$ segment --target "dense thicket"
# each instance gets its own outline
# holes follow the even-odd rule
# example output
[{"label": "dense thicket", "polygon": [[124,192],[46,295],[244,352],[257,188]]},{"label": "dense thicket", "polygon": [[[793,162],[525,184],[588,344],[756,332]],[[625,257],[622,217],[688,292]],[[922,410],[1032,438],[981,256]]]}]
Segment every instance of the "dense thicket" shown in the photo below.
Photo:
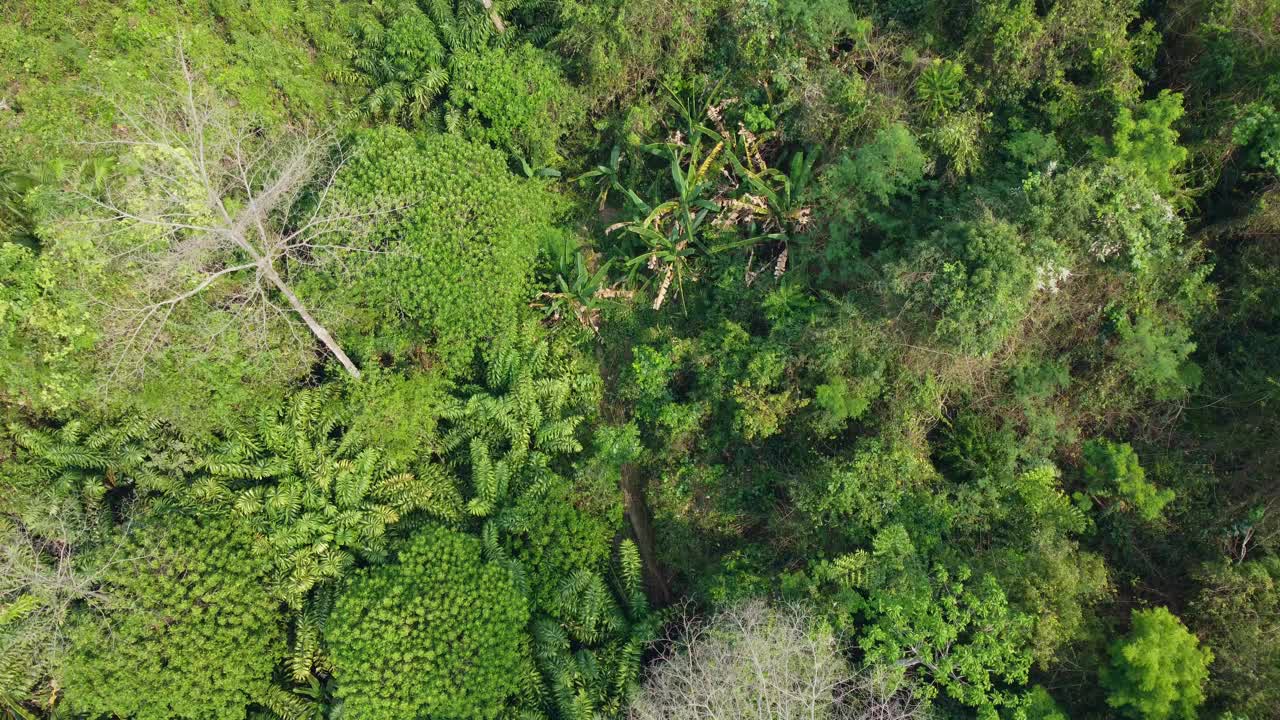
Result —
[{"label": "dense thicket", "polygon": [[0,713],[17,718],[742,718],[1133,720],[1280,718],[1280,496],[1276,489],[1280,348],[1280,6],[1273,0],[980,0],[930,3],[911,0],[475,0],[119,2],[0,0]]}]

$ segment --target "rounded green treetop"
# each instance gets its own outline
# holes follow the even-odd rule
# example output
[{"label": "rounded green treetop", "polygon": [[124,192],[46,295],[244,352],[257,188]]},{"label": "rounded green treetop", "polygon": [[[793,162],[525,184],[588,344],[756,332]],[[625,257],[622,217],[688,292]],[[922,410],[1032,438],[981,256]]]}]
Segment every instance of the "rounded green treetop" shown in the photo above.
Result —
[{"label": "rounded green treetop", "polygon": [[375,257],[357,288],[370,315],[356,335],[382,336],[393,345],[417,344],[423,336],[434,338],[436,353],[451,367],[464,367],[475,347],[514,328],[519,306],[529,293],[532,270],[543,234],[550,232],[553,198],[540,183],[513,176],[499,152],[452,135],[414,136],[398,128],[386,127],[364,134],[337,181],[342,203],[350,205],[352,214],[376,217],[373,239]]},{"label": "rounded green treetop", "polygon": [[203,520],[163,513],[132,534],[103,564],[102,606],[84,610],[70,630],[70,649],[60,672],[66,710],[75,715],[127,717],[139,720],[171,720],[175,718],[244,719],[247,706],[265,698],[270,689],[273,669],[285,652],[279,605],[266,590],[271,558],[254,552],[251,537],[245,527],[230,519]]},{"label": "rounded green treetop", "polygon": [[1208,666],[1214,657],[1210,649],[1199,647],[1199,640],[1187,630],[1180,620],[1164,607],[1145,610],[1134,610],[1132,617],[1132,628],[1128,636],[1116,642],[1111,649],[1111,664],[1102,671],[1102,682],[1109,692],[1107,702],[1128,716],[1145,720],[1195,720],[1197,707],[1204,701],[1203,687],[1208,677]]},{"label": "rounded green treetop", "polygon": [[369,568],[358,574],[340,594],[326,629],[336,670],[337,694],[344,704],[344,716],[353,720],[426,717],[487,719],[497,717],[517,688],[516,680],[523,675],[525,628],[529,618],[526,601],[506,568],[483,560],[481,540],[455,531],[434,527],[423,530],[408,541],[395,563]]}]

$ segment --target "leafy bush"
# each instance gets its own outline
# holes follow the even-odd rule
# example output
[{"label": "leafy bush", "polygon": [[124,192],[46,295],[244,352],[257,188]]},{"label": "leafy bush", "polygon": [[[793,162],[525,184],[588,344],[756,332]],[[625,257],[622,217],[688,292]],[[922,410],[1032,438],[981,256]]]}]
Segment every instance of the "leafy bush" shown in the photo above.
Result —
[{"label": "leafy bush", "polygon": [[892,233],[902,228],[901,215],[895,211],[894,202],[903,200],[922,183],[929,161],[912,131],[901,124],[893,124],[878,132],[871,140],[827,166],[819,177],[819,209],[828,220],[829,239],[823,249],[819,272],[837,282],[849,282],[865,264],[864,256],[877,249],[877,233]]},{"label": "leafy bush", "polygon": [[563,79],[553,57],[527,43],[511,48],[500,48],[481,53],[461,53],[453,59],[453,75],[449,98],[449,107],[459,113],[464,131],[470,136],[487,141],[498,147],[517,154],[535,166],[552,164],[561,160],[556,145],[582,112],[578,96]]},{"label": "leafy bush", "polygon": [[1195,628],[1214,651],[1214,660],[1210,668],[1213,681],[1207,688],[1208,695],[1224,700],[1227,706],[1253,717],[1263,717],[1280,703],[1280,558],[1270,556],[1238,563],[1216,562],[1202,567],[1196,575],[1200,589],[1189,616],[1195,618]]},{"label": "leafy bush", "polygon": [[1139,5],[1131,2],[1071,4],[1041,8],[1031,0],[992,0],[979,3],[970,16],[954,18],[963,31],[963,46],[976,67],[984,70],[975,82],[993,102],[1025,116],[1036,117],[1068,146],[1078,147],[1109,125],[1118,109],[1137,102],[1155,60],[1160,35],[1152,21],[1139,21]]},{"label": "leafy bush", "polygon": [[1249,166],[1280,176],[1280,113],[1274,107],[1260,103],[1255,103],[1247,109],[1248,111],[1232,130],[1232,143],[1242,149],[1245,156],[1245,161]]},{"label": "leafy bush", "polygon": [[385,5],[376,5],[355,25],[358,47],[351,60],[355,70],[337,74],[347,82],[369,88],[362,107],[373,118],[391,120],[411,129],[425,125],[466,130],[468,134],[542,166],[558,159],[555,145],[578,112],[576,95],[563,79],[556,58],[526,43],[513,43],[520,30],[505,26],[499,31],[491,15],[479,3],[401,0]]},{"label": "leafy bush", "polygon": [[1098,439],[1087,442],[1084,448],[1084,473],[1089,492],[1100,498],[1114,498],[1122,508],[1135,510],[1144,520],[1153,521],[1159,518],[1165,506],[1175,498],[1174,491],[1157,487],[1145,479],[1145,472],[1131,446],[1127,443],[1117,444],[1105,439]]},{"label": "leafy bush", "polygon": [[724,4],[723,0],[701,0],[691,3],[674,0],[659,0],[642,4],[620,0],[590,1],[566,0],[558,4],[558,15],[562,28],[555,43],[568,58],[572,76],[581,82],[592,105],[599,109],[620,105],[651,88],[656,81],[678,82],[691,66],[695,66],[707,50],[709,30]]},{"label": "leafy bush", "polygon": [[617,573],[618,582],[611,586],[601,573],[583,567],[563,576],[554,598],[540,609],[532,625],[534,639],[533,652],[545,689],[541,705],[550,716],[578,717],[590,712],[598,716],[617,717],[626,713],[640,679],[643,652],[652,639],[659,616],[651,614],[641,586],[641,559],[634,543],[625,539],[619,546]]},{"label": "leafy bush", "polygon": [[922,458],[909,447],[872,438],[858,442],[850,461],[830,464],[819,469],[814,488],[801,488],[798,493],[800,504],[824,519],[822,524],[840,526],[842,535],[857,540],[865,540],[894,517],[903,503],[926,487],[934,476],[934,471],[926,458]]},{"label": "leafy bush", "polygon": [[498,718],[528,672],[524,628],[529,618],[528,608],[507,569],[482,559],[481,540],[445,528],[429,527],[418,532],[403,546],[394,562],[365,569],[356,574],[339,595],[325,631],[334,660],[337,697],[343,701],[344,715],[354,719],[424,716],[487,719]]},{"label": "leafy bush", "polygon": [[271,558],[256,551],[249,530],[233,519],[200,520],[172,514],[148,515],[115,556],[104,558],[102,600],[78,613],[70,630],[71,647],[58,674],[67,711],[95,716],[110,715],[151,720],[170,718],[244,718],[247,706],[267,698],[276,662],[285,654],[279,607],[265,587]]},{"label": "leafy bush", "polygon": [[58,264],[39,256],[26,246],[0,239],[0,273],[6,280],[0,291],[0,365],[5,370],[0,375],[0,391],[7,402],[32,409],[60,410],[80,397],[85,381],[74,372],[75,354],[91,346],[94,333],[83,306],[57,303],[50,297],[57,286]]},{"label": "leafy bush", "polygon": [[824,187],[842,218],[856,219],[860,215],[874,221],[895,196],[910,192],[923,178],[928,158],[919,147],[911,131],[903,125],[897,124],[880,130],[871,141],[828,168],[822,177]]},{"label": "leafy bush", "polygon": [[1178,144],[1178,132],[1171,127],[1183,115],[1182,94],[1162,90],[1157,98],[1142,104],[1140,116],[1136,118],[1128,108],[1122,108],[1117,115],[1112,143],[1112,153],[1117,162],[1128,165],[1137,173],[1145,177],[1157,191],[1168,196],[1173,194],[1178,184],[1174,172],[1187,157],[1188,151]]},{"label": "leafy bush", "polygon": [[1144,315],[1132,321],[1127,315],[1122,315],[1115,324],[1117,342],[1113,350],[1117,359],[1129,372],[1139,387],[1150,392],[1157,400],[1171,400],[1183,397],[1201,383],[1200,367],[1190,359],[1196,346],[1190,339],[1190,329],[1184,326]]},{"label": "leafy bush", "polygon": [[337,182],[346,202],[361,208],[381,211],[374,233],[378,240],[374,248],[380,255],[360,286],[370,315],[364,333],[399,351],[424,336],[435,338],[435,350],[453,375],[463,371],[477,345],[513,329],[519,304],[525,299],[542,234],[548,233],[553,202],[539,184],[510,175],[499,153],[448,134],[416,138],[401,129],[384,128],[365,134]]},{"label": "leafy bush", "polygon": [[1015,333],[1027,314],[1036,286],[1032,260],[1027,244],[1016,226],[989,216],[979,221],[958,227],[935,244],[925,245],[918,256],[895,266],[895,288],[917,311],[933,318],[933,333],[944,348],[968,355],[989,356]]},{"label": "leafy bush", "polygon": [[1148,610],[1135,610],[1132,615],[1132,627],[1129,634],[1112,645],[1110,664],[1101,671],[1102,682],[1108,689],[1107,703],[1125,715],[1143,720],[1193,720],[1198,717],[1197,709],[1204,699],[1203,690],[1209,675],[1208,666],[1214,655],[1209,649],[1199,647],[1199,640],[1185,628],[1179,619],[1162,606]]}]

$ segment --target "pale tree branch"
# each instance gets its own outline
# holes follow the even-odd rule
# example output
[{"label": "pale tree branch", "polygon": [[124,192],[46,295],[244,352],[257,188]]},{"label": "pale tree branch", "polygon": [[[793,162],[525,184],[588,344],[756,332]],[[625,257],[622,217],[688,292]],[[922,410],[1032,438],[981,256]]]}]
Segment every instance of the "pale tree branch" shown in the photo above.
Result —
[{"label": "pale tree branch", "polygon": [[850,668],[835,637],[806,609],[800,606],[773,608],[761,601],[753,601],[700,620],[685,608],[668,627],[666,636],[655,645],[656,659],[650,664],[643,687],[629,710],[630,720],[739,720],[747,717],[780,720],[925,720],[926,709],[909,687],[895,681],[891,673],[871,669],[859,673]]},{"label": "pale tree branch", "polygon": [[505,24],[496,10],[493,6],[492,0],[480,0],[481,4],[486,12],[497,33],[501,34],[505,32],[506,28]]},{"label": "pale tree branch", "polygon": [[[179,43],[175,57],[180,81],[167,105],[140,108],[116,107],[126,124],[122,135],[92,145],[117,149],[129,161],[105,191],[97,194],[73,190],[68,195],[88,212],[65,219],[64,226],[73,233],[78,226],[93,225],[99,232],[88,231],[99,252],[102,272],[96,277],[114,280],[89,291],[106,297],[98,302],[113,311],[103,319],[104,346],[115,355],[111,377],[128,365],[141,373],[149,356],[174,339],[163,332],[180,308],[203,294],[214,293],[213,310],[225,309],[244,325],[235,337],[254,339],[259,347],[242,349],[250,353],[298,336],[294,326],[299,322],[355,378],[361,373],[331,333],[286,278],[285,264],[292,262],[344,273],[343,263],[366,260],[384,253],[362,242],[378,216],[396,211],[335,207],[332,194],[345,159],[331,134],[288,128],[268,133],[246,121],[204,88]],[[308,191],[315,203],[296,227],[290,220],[291,210]],[[250,292],[235,292],[248,277]],[[287,312],[271,298],[283,298]],[[339,160],[328,162],[335,147]]]}]

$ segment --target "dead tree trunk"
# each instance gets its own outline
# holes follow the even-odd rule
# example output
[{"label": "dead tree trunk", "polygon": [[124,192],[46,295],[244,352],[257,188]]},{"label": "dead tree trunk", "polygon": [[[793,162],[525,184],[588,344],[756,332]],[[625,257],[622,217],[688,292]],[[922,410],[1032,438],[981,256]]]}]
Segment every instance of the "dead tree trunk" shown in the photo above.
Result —
[{"label": "dead tree trunk", "polygon": [[506,27],[504,22],[493,7],[492,0],[481,0],[481,3],[488,14],[489,18],[497,33],[501,34],[505,32]]},{"label": "dead tree trunk", "polygon": [[332,336],[314,317],[293,291],[283,280],[271,264],[264,261],[262,271],[267,278],[286,299],[293,310],[304,322],[312,333],[338,360],[351,376],[360,378],[361,374],[359,370]]},{"label": "dead tree trunk", "polygon": [[[176,308],[217,285],[231,283],[218,301],[240,325],[234,334],[247,354],[278,345],[281,331],[307,345],[304,335],[291,326],[299,320],[352,377],[360,378],[360,371],[333,336],[281,275],[281,262],[323,267],[326,272],[354,273],[353,261],[367,259],[373,251],[359,242],[371,219],[385,211],[364,212],[336,206],[331,195],[342,161],[330,162],[337,146],[329,133],[284,128],[267,133],[199,83],[179,46],[176,59],[182,84],[158,105],[137,108],[117,106],[125,133],[97,145],[112,146],[131,158],[130,171],[117,176],[101,194],[76,192],[77,198],[97,211],[88,223],[100,225],[90,238],[110,261],[107,270],[115,277],[131,280],[114,286],[130,289],[122,295],[101,298],[104,345],[117,357],[112,374],[129,364],[140,374],[148,354],[171,340],[165,330]],[[291,215],[298,199],[309,189],[317,199],[309,215],[297,221]]]}]

